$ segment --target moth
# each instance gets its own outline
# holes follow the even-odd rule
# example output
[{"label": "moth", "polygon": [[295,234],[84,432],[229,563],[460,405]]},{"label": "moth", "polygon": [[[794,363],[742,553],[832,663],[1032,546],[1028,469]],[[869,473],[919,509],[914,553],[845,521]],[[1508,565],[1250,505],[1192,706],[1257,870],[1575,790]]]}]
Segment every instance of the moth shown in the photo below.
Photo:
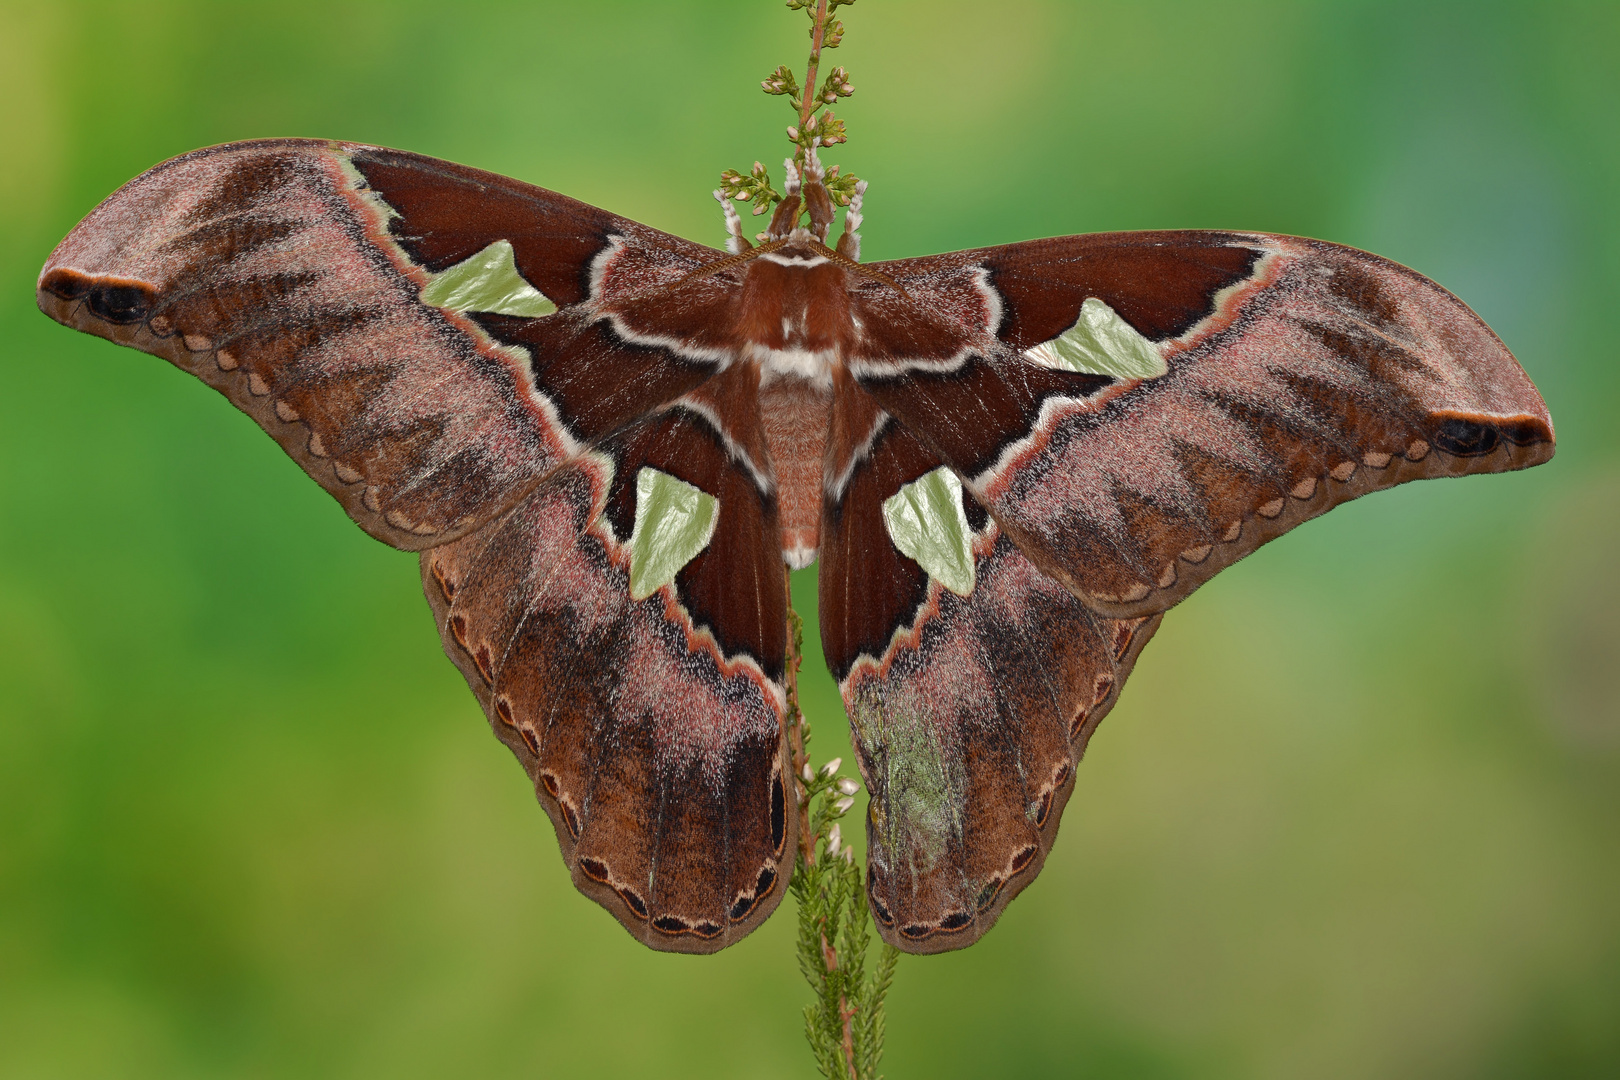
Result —
[{"label": "moth", "polygon": [[423,585],[444,645],[549,814],[574,883],[651,948],[706,953],[741,939],[776,908],[794,866],[796,794],[784,727],[785,571],[819,561],[820,629],[869,789],[867,894],[883,939],[911,952],[947,951],[976,941],[1041,868],[1076,780],[1076,765],[1167,609],[1257,546],[1349,499],[1410,480],[1527,468],[1553,456],[1555,431],[1540,395],[1503,343],[1458,299],[1414,271],[1345,246],[1279,235],[1199,231],[1087,234],[887,262],[860,263],[858,201],[829,247],[835,211],[813,154],[756,247],[736,227],[725,253],[502,176],[394,150],[330,141],[270,140],[201,149],[158,166],[117,191],[61,241],[37,280],[40,309],[63,324],[160,356],[211,385],[261,425],[375,539],[420,555]]}]

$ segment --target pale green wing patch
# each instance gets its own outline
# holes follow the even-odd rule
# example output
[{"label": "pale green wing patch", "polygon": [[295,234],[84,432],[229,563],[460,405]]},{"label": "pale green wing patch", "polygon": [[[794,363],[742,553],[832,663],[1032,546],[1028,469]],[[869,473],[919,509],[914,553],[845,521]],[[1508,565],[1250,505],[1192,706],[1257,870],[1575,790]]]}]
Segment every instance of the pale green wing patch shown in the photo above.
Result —
[{"label": "pale green wing patch", "polygon": [[884,520],[891,539],[897,549],[917,562],[928,574],[952,592],[965,597],[972,592],[975,582],[975,565],[971,545],[971,531],[962,504],[962,487],[959,478],[949,468],[941,467],[906,485],[882,503]]},{"label": "pale green wing patch", "polygon": [[708,545],[714,533],[718,514],[718,500],[694,486],[653,468],[643,467],[637,475],[637,497],[633,530],[629,543],[631,559],[630,588],[632,599],[644,599],[675,578],[678,572]]},{"label": "pale green wing patch", "polygon": [[1099,298],[1091,297],[1084,300],[1076,324],[1058,337],[1025,350],[1024,355],[1037,363],[1078,372],[1105,375],[1120,379],[1152,379],[1163,375],[1169,370],[1158,347],[1144,337]]},{"label": "pale green wing patch", "polygon": [[436,275],[420,293],[423,303],[455,311],[474,311],[525,317],[539,317],[554,313],[558,308],[552,301],[524,280],[516,268],[513,247],[507,240],[498,240],[468,258]]}]

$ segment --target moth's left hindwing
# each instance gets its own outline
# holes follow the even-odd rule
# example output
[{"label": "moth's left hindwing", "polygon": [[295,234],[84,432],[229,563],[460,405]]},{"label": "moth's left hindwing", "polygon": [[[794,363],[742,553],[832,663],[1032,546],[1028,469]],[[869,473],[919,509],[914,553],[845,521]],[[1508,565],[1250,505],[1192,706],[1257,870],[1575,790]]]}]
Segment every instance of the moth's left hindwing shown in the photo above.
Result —
[{"label": "moth's left hindwing", "polygon": [[735,385],[745,368],[713,380],[729,357],[714,341],[678,351],[658,326],[695,319],[724,297],[724,280],[673,285],[722,254],[508,178],[396,151],[321,141],[279,140],[214,147],[171,160],[131,182],[91,213],[55,250],[38,280],[40,308],[63,323],[160,356],[209,383],[251,416],[375,538],[423,554],[424,583],[448,651],[483,704],[492,726],[530,773],[578,885],[653,948],[711,952],[744,935],[778,904],[791,872],[794,818],[781,724],[785,605],[775,489],[759,429],[757,386]]},{"label": "moth's left hindwing", "polygon": [[[746,455],[761,445],[744,409],[727,409],[726,384],[751,378],[751,369],[739,367],[563,466],[492,527],[422,555],[423,577],[450,656],[458,663],[502,739],[528,770],[579,888],[606,906],[636,938],[657,949],[708,952],[739,939],[776,908],[792,872],[795,809],[782,718],[786,614],[774,489],[747,466]],[[657,526],[638,503],[657,499],[655,484],[691,493],[685,520],[698,535],[648,536]],[[703,547],[677,569],[646,570],[662,548]],[[679,493],[664,522],[682,519]]]}]

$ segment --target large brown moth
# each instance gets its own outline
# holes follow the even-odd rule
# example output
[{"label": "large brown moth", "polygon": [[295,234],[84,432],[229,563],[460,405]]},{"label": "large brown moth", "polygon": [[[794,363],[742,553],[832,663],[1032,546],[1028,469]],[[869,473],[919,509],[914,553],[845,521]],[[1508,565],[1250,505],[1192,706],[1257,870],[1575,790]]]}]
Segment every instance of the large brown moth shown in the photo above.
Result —
[{"label": "large brown moth", "polygon": [[708,953],[743,937],[776,908],[794,867],[795,781],[784,732],[785,569],[819,561],[821,631],[869,789],[867,895],[884,939],[910,952],[942,951],[974,942],[1043,866],[1086,745],[1166,611],[1221,568],[1338,503],[1409,480],[1526,468],[1553,456],[1553,426],[1539,394],[1501,341],[1457,298],[1415,272],[1355,249],[1282,235],[1179,231],[1072,236],[882,263],[859,262],[860,192],[830,247],[836,207],[812,143],[758,247],[744,239],[731,206],[728,254],[510,179],[412,154],[352,143],[275,139],[202,149],[159,165],[114,193],[57,246],[38,279],[38,305],[60,323],[161,356],[212,385],[257,422],[376,539],[420,554],[423,583],[446,650],[534,784],[576,885],[652,948]]}]

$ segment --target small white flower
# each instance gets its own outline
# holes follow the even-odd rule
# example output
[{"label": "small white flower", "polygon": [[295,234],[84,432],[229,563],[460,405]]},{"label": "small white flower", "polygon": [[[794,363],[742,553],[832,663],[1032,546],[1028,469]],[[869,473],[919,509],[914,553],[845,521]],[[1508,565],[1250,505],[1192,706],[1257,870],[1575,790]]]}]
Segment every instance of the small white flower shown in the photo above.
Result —
[{"label": "small white flower", "polygon": [[815,775],[808,760],[803,767],[802,772],[802,776],[805,782],[810,782],[814,780]]},{"label": "small white flower", "polygon": [[843,850],[843,857],[847,864],[853,866],[854,864],[854,848],[846,846]]},{"label": "small white flower", "polygon": [[859,791],[859,784],[851,778],[845,777],[840,778],[836,786],[840,793],[846,796],[852,796]]},{"label": "small white flower", "polygon": [[852,808],[854,801],[852,797],[843,797],[834,801],[832,805],[836,813],[841,815],[846,813]]},{"label": "small white flower", "polygon": [[842,842],[840,826],[835,823],[831,828],[828,834],[827,845],[827,853],[831,856],[837,856]]},{"label": "small white flower", "polygon": [[841,758],[834,758],[825,764],[820,771],[822,778],[829,778],[835,775],[841,764]]}]

